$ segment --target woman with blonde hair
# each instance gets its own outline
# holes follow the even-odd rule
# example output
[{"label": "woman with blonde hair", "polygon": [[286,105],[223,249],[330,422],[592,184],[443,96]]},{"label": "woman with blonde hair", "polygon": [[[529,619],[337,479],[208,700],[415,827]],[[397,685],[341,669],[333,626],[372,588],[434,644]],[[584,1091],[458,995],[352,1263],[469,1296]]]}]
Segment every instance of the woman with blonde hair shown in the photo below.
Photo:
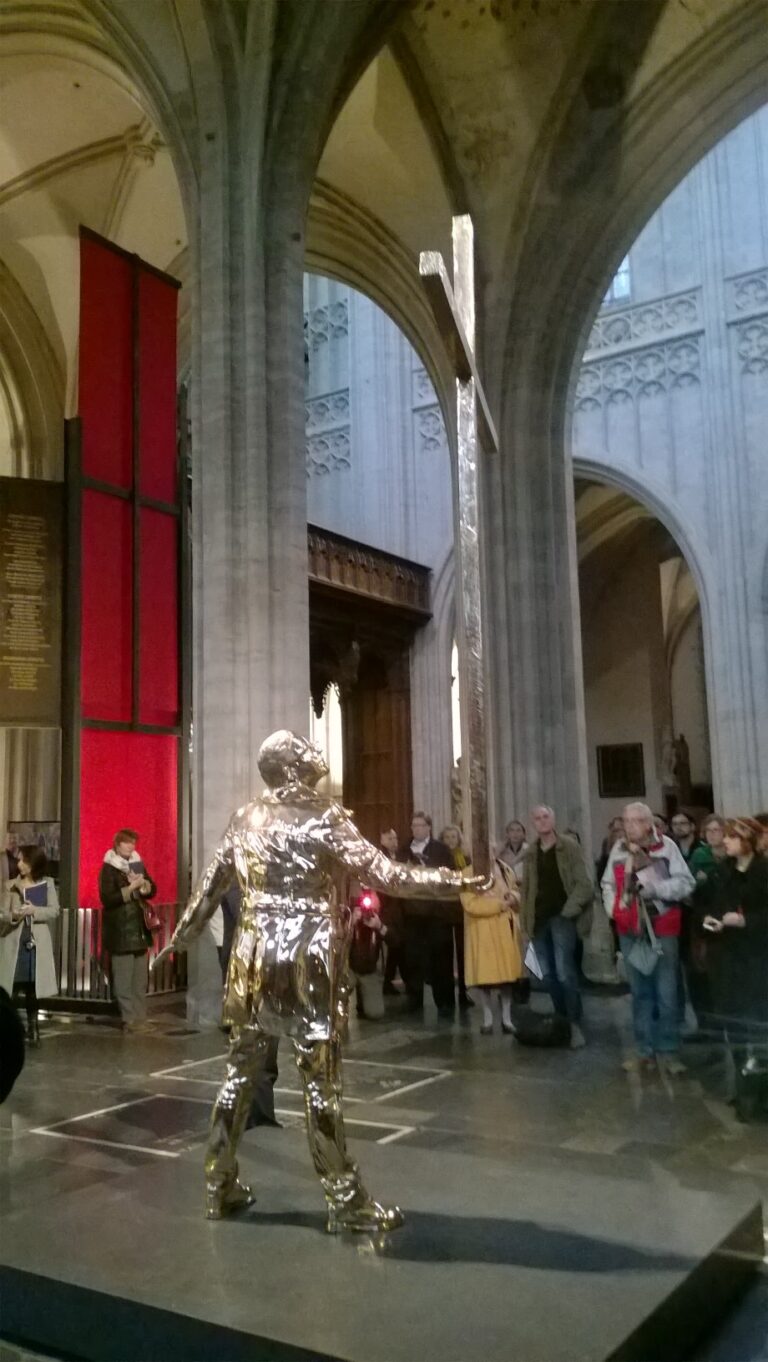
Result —
[{"label": "woman with blonde hair", "polygon": [[514,921],[514,910],[519,903],[519,894],[511,886],[498,864],[495,868],[493,888],[484,893],[467,892],[460,896],[464,913],[465,965],[467,986],[480,988],[483,1001],[482,1035],[492,1034],[494,1027],[493,998],[494,991],[500,994],[502,1032],[513,1035],[515,1030],[511,1013],[515,982],[521,979],[525,972]]}]

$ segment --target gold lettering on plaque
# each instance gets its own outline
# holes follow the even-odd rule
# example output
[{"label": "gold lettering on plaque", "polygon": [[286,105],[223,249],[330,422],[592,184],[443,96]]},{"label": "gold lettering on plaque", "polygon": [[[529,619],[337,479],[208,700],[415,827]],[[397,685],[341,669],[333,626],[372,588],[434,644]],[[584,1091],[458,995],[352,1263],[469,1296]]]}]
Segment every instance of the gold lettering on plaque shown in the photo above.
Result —
[{"label": "gold lettering on plaque", "polygon": [[48,524],[43,516],[12,512],[7,516],[0,548],[0,573],[6,609],[0,634],[0,668],[7,673],[5,680],[8,691],[37,692],[40,682],[40,672],[50,668],[50,645],[46,623],[46,573],[48,557]]}]

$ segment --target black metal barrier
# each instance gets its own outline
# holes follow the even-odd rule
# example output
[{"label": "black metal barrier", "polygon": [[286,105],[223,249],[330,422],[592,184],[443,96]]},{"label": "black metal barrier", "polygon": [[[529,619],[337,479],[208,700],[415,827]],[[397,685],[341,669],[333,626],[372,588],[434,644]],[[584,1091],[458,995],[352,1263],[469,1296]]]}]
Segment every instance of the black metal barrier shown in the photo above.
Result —
[{"label": "black metal barrier", "polygon": [[[110,988],[109,961],[102,948],[102,910],[91,908],[65,909],[51,925],[55,960],[59,982],[59,994],[42,1002],[46,1009],[67,1010],[116,1011]],[[178,953],[164,961],[157,971],[150,971],[148,981],[148,995],[172,994],[185,990],[187,981],[186,954]],[[153,904],[161,921],[160,931],[154,932],[150,960],[170,941],[181,909],[180,904]]]}]

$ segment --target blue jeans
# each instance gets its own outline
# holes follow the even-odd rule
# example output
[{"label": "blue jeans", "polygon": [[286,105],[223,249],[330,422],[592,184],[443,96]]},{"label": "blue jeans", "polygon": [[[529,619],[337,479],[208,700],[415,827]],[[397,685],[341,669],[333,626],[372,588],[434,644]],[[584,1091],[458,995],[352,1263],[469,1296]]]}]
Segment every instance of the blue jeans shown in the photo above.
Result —
[{"label": "blue jeans", "polygon": [[646,975],[634,968],[627,958],[634,940],[632,936],[620,936],[620,942],[631,992],[634,1035],[638,1052],[642,1057],[676,1054],[680,1045],[680,1022],[678,989],[679,943],[677,937],[658,937],[663,952],[652,974]]},{"label": "blue jeans", "polygon": [[534,935],[533,944],[536,956],[543,973],[543,981],[551,997],[555,1012],[567,1018],[573,1023],[579,1023],[582,1015],[582,1004],[575,955],[578,938],[575,920],[558,916],[552,918]]}]

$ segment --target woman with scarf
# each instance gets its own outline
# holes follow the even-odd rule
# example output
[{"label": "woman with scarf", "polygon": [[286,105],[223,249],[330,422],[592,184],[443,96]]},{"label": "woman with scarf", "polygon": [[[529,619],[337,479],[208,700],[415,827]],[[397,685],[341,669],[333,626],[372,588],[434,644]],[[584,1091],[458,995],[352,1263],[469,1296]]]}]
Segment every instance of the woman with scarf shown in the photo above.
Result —
[{"label": "woman with scarf", "polygon": [[709,938],[708,959],[715,1015],[733,1059],[736,1078],[735,1104],[738,1117],[747,1122],[768,1096],[768,861],[759,853],[763,830],[756,820],[746,817],[729,820],[725,828],[726,867],[715,883],[708,910],[702,924]]},{"label": "woman with scarf", "polygon": [[99,892],[104,911],[103,948],[110,955],[112,986],[119,1007],[123,1030],[129,1033],[147,1030],[147,952],[152,943],[152,936],[147,921],[146,904],[156,893],[156,886],[137,851],[138,834],[130,829],[121,829],[116,835],[112,846],[105,854],[99,877]]}]

